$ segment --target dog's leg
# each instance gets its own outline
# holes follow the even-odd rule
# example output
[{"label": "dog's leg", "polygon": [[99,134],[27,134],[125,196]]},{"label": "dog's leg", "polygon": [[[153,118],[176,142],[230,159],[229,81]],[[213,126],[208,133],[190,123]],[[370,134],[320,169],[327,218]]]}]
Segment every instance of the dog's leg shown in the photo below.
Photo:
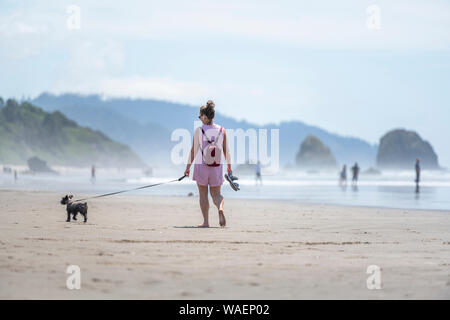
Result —
[{"label": "dog's leg", "polygon": [[87,221],[87,216],[88,208],[87,203],[84,203],[84,204],[81,210],[80,209],[80,213],[83,215],[84,219],[85,224]]},{"label": "dog's leg", "polygon": [[77,218],[76,220],[77,212],[76,210],[73,214],[73,218],[72,216],[73,220],[75,220],[76,222]]},{"label": "dog's leg", "polygon": [[70,213],[67,209],[67,218],[66,222],[70,222]]}]

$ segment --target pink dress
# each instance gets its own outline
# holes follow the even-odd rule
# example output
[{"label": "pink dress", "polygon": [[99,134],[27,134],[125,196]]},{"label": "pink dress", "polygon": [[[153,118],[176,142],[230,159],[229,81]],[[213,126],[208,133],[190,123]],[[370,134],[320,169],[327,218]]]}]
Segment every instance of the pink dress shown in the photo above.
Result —
[{"label": "pink dress", "polygon": [[[221,186],[224,180],[222,162],[223,164],[223,128],[221,133],[220,131],[221,126],[215,124],[211,125],[201,125],[207,137],[203,134],[200,128],[197,128],[194,136],[198,139],[197,147],[194,145],[194,171],[193,178],[199,185],[212,187]],[[205,160],[199,147],[202,146],[203,151],[209,146],[207,139],[208,137],[210,141],[216,141],[218,138],[216,145],[220,151],[221,157],[220,165],[215,167],[209,166],[205,163]]]}]

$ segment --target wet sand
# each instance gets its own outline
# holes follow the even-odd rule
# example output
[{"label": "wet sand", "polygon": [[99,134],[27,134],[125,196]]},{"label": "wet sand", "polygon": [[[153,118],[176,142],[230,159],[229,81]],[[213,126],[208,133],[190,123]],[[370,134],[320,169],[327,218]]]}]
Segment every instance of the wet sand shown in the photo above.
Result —
[{"label": "wet sand", "polygon": [[[226,228],[219,228],[217,211],[211,201],[210,222],[212,228],[202,229],[194,227],[202,221],[197,197],[165,197],[122,195],[88,201],[89,207],[88,222],[65,222],[65,207],[59,204],[62,193],[1,190],[0,195],[0,299],[259,299],[405,299],[450,299],[450,212],[313,205],[306,205],[285,201],[225,200]],[[81,270],[81,290],[69,290],[66,286],[68,265],[78,265]],[[369,276],[366,272],[369,265],[378,265],[381,269],[381,289],[368,290],[366,281]]]}]

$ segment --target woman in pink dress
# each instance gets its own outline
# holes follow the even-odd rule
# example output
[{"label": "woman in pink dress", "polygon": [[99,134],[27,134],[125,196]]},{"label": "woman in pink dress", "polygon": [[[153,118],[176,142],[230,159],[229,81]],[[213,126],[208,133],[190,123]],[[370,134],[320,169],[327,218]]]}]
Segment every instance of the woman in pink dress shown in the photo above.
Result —
[{"label": "woman in pink dress", "polygon": [[213,122],[215,114],[215,105],[213,101],[209,100],[206,105],[201,107],[199,118],[202,121],[203,125],[195,130],[191,151],[185,172],[185,176],[189,176],[192,162],[194,162],[194,173],[193,178],[197,183],[199,194],[200,207],[202,212],[204,221],[199,227],[209,227],[209,222],[208,213],[209,209],[208,188],[214,203],[218,210],[220,226],[224,227],[226,223],[223,206],[224,206],[224,199],[221,193],[221,186],[223,182],[222,153],[225,157],[227,165],[227,171],[231,173],[231,166],[226,137],[226,130]]}]

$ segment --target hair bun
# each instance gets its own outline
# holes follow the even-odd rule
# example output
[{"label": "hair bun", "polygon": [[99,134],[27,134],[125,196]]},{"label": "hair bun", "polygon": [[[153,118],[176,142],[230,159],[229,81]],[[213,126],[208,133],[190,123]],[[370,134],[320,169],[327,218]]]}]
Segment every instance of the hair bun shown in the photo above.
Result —
[{"label": "hair bun", "polygon": [[212,100],[208,100],[207,103],[207,107],[214,108],[215,106],[214,102]]},{"label": "hair bun", "polygon": [[206,104],[200,108],[200,115],[206,115],[207,118],[211,120],[214,118],[215,114],[215,105],[213,101],[212,100],[208,100]]}]

